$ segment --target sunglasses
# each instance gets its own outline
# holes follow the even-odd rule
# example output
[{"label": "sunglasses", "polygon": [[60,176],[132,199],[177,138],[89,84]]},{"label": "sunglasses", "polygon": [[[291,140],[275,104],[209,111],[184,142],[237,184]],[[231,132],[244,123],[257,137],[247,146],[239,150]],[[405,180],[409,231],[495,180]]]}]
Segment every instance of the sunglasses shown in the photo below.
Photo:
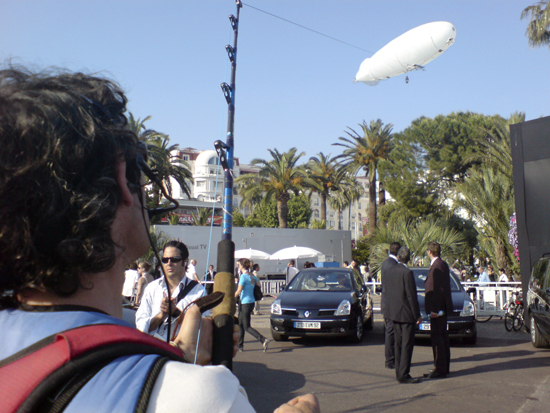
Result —
[{"label": "sunglasses", "polygon": [[175,257],[162,257],[161,259],[162,263],[166,264],[166,263],[170,262],[174,263],[178,263],[182,261],[182,258],[177,256]]}]

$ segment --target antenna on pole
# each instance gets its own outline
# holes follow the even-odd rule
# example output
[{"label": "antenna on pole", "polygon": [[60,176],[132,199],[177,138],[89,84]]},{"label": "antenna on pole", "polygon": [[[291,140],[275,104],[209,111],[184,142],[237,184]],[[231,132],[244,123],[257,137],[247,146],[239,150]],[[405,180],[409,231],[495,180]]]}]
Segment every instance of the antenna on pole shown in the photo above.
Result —
[{"label": "antenna on pole", "polygon": [[230,84],[222,83],[221,87],[228,106],[228,116],[227,137],[226,144],[218,140],[214,144],[224,171],[223,219],[222,230],[222,238],[218,245],[218,253],[217,264],[218,272],[215,277],[214,290],[224,292],[225,296],[221,304],[213,310],[214,322],[214,328],[212,362],[216,365],[224,365],[232,371],[233,347],[233,331],[235,308],[235,284],[233,272],[235,267],[234,260],[235,245],[232,239],[233,217],[233,175],[234,153],[234,125],[235,103],[235,88],[239,15],[242,4],[241,0],[236,0],[236,17],[230,14],[229,18],[234,34],[234,40],[233,45],[227,45],[225,48],[231,63],[231,77]]}]

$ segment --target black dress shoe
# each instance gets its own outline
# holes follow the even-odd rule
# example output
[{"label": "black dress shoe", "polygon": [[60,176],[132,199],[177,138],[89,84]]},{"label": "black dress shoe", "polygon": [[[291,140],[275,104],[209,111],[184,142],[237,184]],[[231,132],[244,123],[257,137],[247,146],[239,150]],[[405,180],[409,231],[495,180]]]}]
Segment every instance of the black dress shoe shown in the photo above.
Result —
[{"label": "black dress shoe", "polygon": [[442,378],[446,378],[446,374],[444,374],[440,373],[435,370],[428,374],[424,374],[424,377],[428,379],[435,379]]},{"label": "black dress shoe", "polygon": [[386,367],[384,368],[389,369],[395,369],[395,365],[393,364],[388,364],[384,366]]},{"label": "black dress shoe", "polygon": [[421,381],[417,378],[414,378],[409,375],[409,376],[403,379],[398,380],[399,383],[406,384],[411,384],[418,383]]}]

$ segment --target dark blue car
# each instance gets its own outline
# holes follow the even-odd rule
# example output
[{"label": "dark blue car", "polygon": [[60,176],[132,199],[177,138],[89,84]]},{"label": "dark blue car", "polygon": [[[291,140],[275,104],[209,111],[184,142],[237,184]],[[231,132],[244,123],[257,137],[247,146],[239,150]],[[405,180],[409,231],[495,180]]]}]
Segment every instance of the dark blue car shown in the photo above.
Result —
[{"label": "dark blue car", "polygon": [[286,340],[292,336],[298,337],[313,336],[347,336],[354,342],[361,342],[365,329],[372,329],[373,321],[372,301],[369,291],[360,275],[344,268],[311,268],[300,271],[272,304],[270,321],[273,339],[277,341]]},{"label": "dark blue car", "polygon": [[[448,322],[447,327],[450,338],[462,338],[465,344],[476,344],[477,340],[477,332],[475,316],[475,308],[474,304],[455,275],[451,273],[451,290],[453,306],[453,310],[452,314],[448,314]],[[422,321],[417,327],[416,337],[429,336],[430,332],[430,320],[425,310],[425,290],[424,283],[430,268],[411,268],[414,274],[417,290],[417,294],[422,317]]]}]

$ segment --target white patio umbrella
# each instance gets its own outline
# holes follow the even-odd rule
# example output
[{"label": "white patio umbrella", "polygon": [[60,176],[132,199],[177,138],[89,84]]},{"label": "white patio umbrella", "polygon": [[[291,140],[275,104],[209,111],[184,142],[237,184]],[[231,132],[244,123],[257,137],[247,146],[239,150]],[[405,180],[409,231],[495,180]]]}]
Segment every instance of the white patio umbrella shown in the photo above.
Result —
[{"label": "white patio umbrella", "polygon": [[266,260],[270,259],[270,254],[267,253],[259,250],[251,249],[253,248],[250,248],[246,249],[236,250],[235,253],[234,257],[237,259],[245,258],[253,260],[265,259]]},{"label": "white patio umbrella", "polygon": [[322,252],[316,250],[308,247],[294,246],[295,247],[290,247],[282,249],[278,251],[271,255],[271,260],[281,260],[294,259],[316,257],[322,255]]}]

